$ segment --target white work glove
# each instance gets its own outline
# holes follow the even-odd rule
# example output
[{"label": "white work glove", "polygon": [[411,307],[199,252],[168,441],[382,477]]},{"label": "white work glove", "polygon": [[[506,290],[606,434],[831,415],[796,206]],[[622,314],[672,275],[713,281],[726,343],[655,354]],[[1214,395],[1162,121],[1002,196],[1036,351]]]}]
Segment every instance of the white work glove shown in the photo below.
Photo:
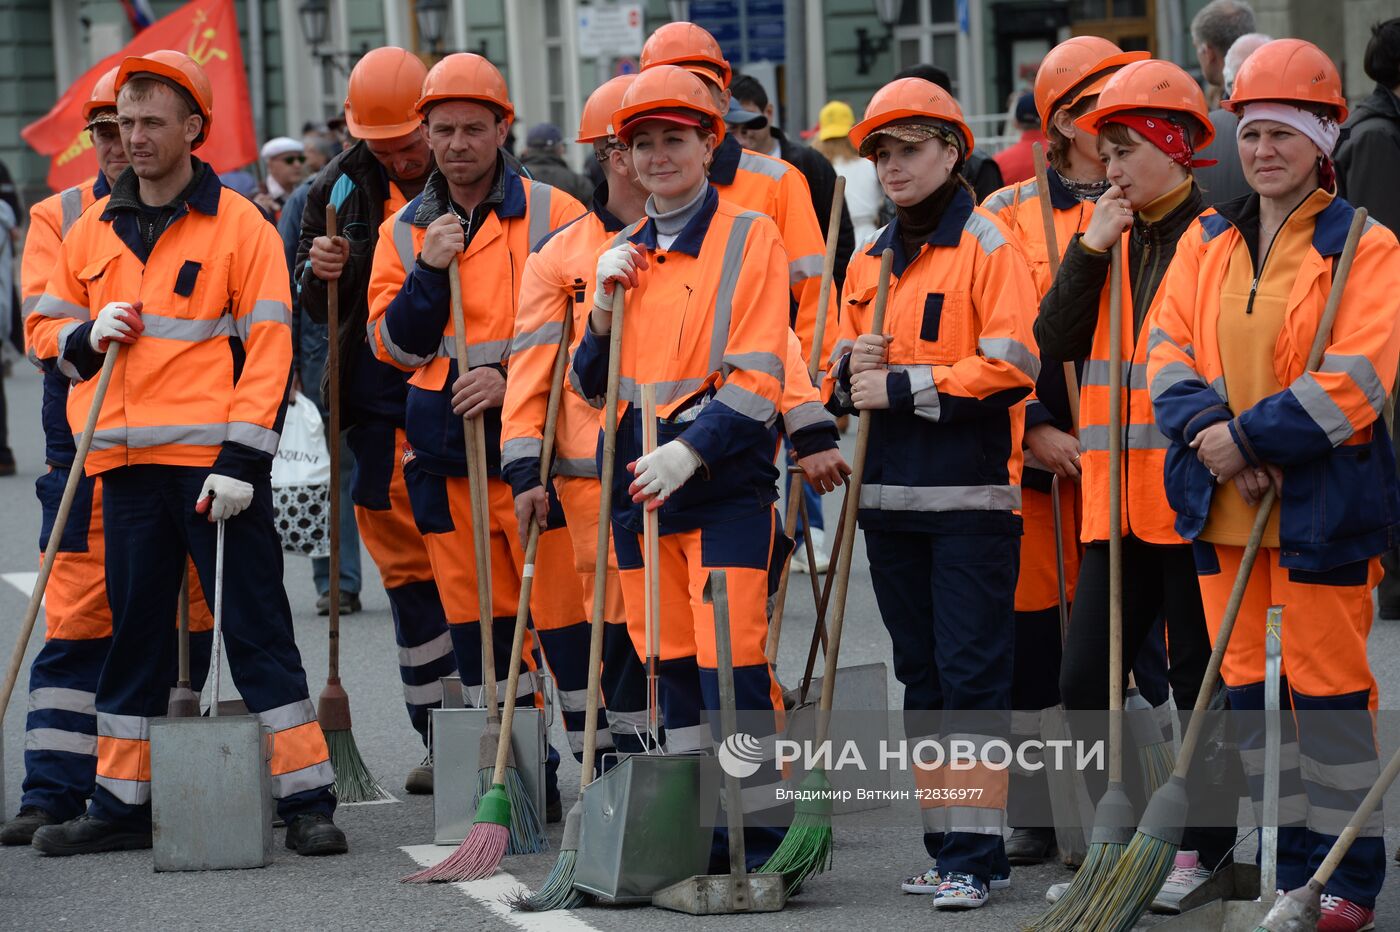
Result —
[{"label": "white work glove", "polygon": [[100,310],[89,333],[89,343],[94,351],[105,352],[108,341],[114,340],[119,343],[132,344],[145,329],[140,314],[141,303],[110,302]]},{"label": "white work glove", "polygon": [[640,458],[631,465],[635,478],[629,489],[635,503],[650,500],[648,510],[657,509],[701,467],[702,461],[692,448],[681,440],[677,439],[664,444],[651,453]]},{"label": "white work glove", "polygon": [[639,283],[639,270],[648,268],[649,264],[644,254],[635,246],[628,241],[609,249],[599,255],[595,278],[594,306],[606,310],[611,308],[610,296],[613,282],[625,288],[635,288]]},{"label": "white work glove", "polygon": [[197,504],[212,495],[213,499],[209,512],[209,521],[222,521],[234,517],[248,508],[252,501],[255,488],[249,483],[223,475],[212,473],[205,480],[198,497]]}]

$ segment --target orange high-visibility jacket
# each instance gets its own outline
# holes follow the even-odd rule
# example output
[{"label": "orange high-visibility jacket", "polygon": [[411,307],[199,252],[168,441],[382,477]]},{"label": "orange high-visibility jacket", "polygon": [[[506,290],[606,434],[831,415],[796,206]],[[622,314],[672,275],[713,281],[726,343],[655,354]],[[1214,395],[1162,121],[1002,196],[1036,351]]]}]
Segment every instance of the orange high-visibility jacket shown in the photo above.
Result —
[{"label": "orange high-visibility jacket", "polygon": [[887,353],[890,409],[861,413],[873,418],[860,502],[862,525],[892,530],[987,531],[1020,532],[1023,405],[1041,367],[1031,329],[1036,306],[1034,286],[1021,251],[999,220],[974,205],[970,194],[956,191],[937,227],[913,259],[905,255],[896,219],[868,247],[853,254],[844,287],[839,355],[824,388],[835,410],[855,411],[850,401],[849,352],[858,336],[872,329],[881,253],[888,247],[896,252],[883,331],[894,336]]},{"label": "orange high-visibility jacket", "polygon": [[[647,253],[650,267],[640,272],[640,286],[627,291],[620,365],[619,463],[628,463],[641,454],[642,423],[636,412],[642,383],[656,383],[660,444],[680,437],[697,453],[705,466],[660,508],[662,532],[689,530],[766,507],[777,498],[773,429],[782,399],[788,344],[787,260],[774,222],[765,215],[744,210],[722,199],[711,185],[698,210],[667,249],[659,248],[654,222],[649,217],[620,232],[611,243],[627,239]],[[609,341],[586,327],[570,368],[569,381],[573,389],[597,408],[605,402]],[[613,518],[640,534],[641,512],[626,493],[631,478],[625,469],[617,470]]]},{"label": "orange high-visibility jacket", "polygon": [[[727,136],[714,153],[709,175],[720,196],[744,209],[763,213],[776,221],[787,256],[788,278],[797,312],[790,323],[800,339],[804,360],[811,357],[825,247],[823,228],[815,214],[808,184],[800,171],[787,162],[742,148],[732,136]],[[823,361],[828,358],[836,337],[837,301],[833,288],[821,355]]]},{"label": "orange high-visibility jacket", "polygon": [[[456,334],[450,307],[448,275],[418,260],[428,225],[451,208],[446,179],[435,170],[422,193],[382,223],[370,278],[368,336],[376,358],[411,373],[405,417],[406,437],[421,467],[434,474],[456,476],[467,474],[462,419],[451,411],[451,386],[457,377]],[[490,366],[505,370],[511,350],[521,278],[530,248],[553,230],[583,213],[583,206],[562,191],[522,177],[501,160],[491,191],[473,213],[466,249],[458,258],[469,367]],[[496,476],[499,470],[501,411],[494,408],[485,413],[489,473]]]},{"label": "orange high-visibility jacket", "polygon": [[[597,255],[626,224],[599,205],[536,244],[524,265],[505,399],[502,410],[502,473],[517,496],[539,484],[539,460],[555,356],[566,316],[571,320],[571,350],[580,341],[591,310]],[[574,392],[565,391],[561,400],[555,438],[553,474],[597,478],[596,454],[599,424],[598,412]]]},{"label": "orange high-visibility jacket", "polygon": [[[1382,415],[1400,355],[1400,302],[1394,286],[1400,279],[1400,247],[1393,232],[1371,220],[1364,229],[1318,371],[1303,371],[1354,211],[1345,200],[1318,189],[1282,225],[1250,288],[1242,294],[1222,293],[1236,263],[1258,270],[1243,228],[1258,231],[1257,195],[1244,205],[1232,201],[1204,214],[1185,233],[1144,325],[1150,330],[1147,378],[1161,428],[1171,442],[1165,466],[1166,495],[1177,513],[1176,531],[1194,540],[1208,518],[1218,485],[1188,444],[1208,425],[1226,421],[1242,453],[1253,467],[1269,462],[1283,469],[1278,528],[1281,566],[1317,572],[1367,559],[1393,546],[1400,508],[1391,442]],[[1296,274],[1283,266],[1276,297],[1286,296],[1283,324],[1273,349],[1273,375],[1282,388],[1241,411],[1232,403],[1217,329],[1222,315],[1249,313],[1249,301],[1269,273],[1270,255],[1297,256]],[[1232,275],[1239,285],[1249,276]]]},{"label": "orange high-visibility jacket", "polygon": [[[44,293],[34,310],[28,335],[31,351],[43,364],[79,381],[93,377],[103,360],[87,343],[94,315],[110,301],[142,302],[143,335],[121,351],[98,420],[85,471],[94,475],[125,465],[159,464],[201,467],[247,481],[267,475],[277,447],[291,364],[289,280],[278,234],[251,202],[223,186],[211,168],[196,161],[201,180],[151,247],[146,246],[136,220],[137,182],[130,172],[121,178],[111,196],[83,214],[64,239]],[[82,426],[92,396],[90,389],[72,391],[68,405],[70,425]]]}]

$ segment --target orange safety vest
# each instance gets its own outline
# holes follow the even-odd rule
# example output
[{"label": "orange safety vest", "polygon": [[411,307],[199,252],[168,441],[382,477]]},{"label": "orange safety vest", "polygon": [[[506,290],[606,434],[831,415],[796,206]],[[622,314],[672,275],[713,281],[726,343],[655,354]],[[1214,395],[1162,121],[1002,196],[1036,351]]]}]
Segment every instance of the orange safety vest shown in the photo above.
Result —
[{"label": "orange safety vest", "polygon": [[84,424],[101,359],[85,345],[93,314],[111,301],[141,302],[145,330],[137,341],[120,352],[99,416],[85,470],[92,476],[123,465],[152,464],[210,467],[227,444],[240,459],[250,453],[270,463],[279,443],[280,414],[286,397],[291,361],[289,281],[282,244],[273,228],[251,202],[223,186],[210,168],[202,166],[203,180],[154,245],[144,263],[133,249],[140,236],[130,212],[112,210],[107,199],[81,215],[64,239],[45,290],[31,315],[30,344],[32,354],[71,377],[90,379],[69,393],[69,424]]}]

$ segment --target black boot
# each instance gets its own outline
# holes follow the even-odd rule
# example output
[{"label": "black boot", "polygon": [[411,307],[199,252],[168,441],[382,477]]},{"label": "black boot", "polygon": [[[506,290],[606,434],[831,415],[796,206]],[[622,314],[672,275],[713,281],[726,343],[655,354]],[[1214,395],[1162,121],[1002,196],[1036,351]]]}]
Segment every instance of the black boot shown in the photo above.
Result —
[{"label": "black boot", "polygon": [[349,850],[344,832],[334,824],[329,816],[319,813],[306,813],[292,817],[289,823],[286,834],[285,847],[303,856],[314,856],[344,854]]},{"label": "black boot", "polygon": [[37,806],[22,806],[18,814],[0,829],[0,845],[11,846],[30,844],[36,829],[48,825],[57,825],[60,820],[45,810]]},{"label": "black boot", "polygon": [[1042,863],[1055,854],[1057,849],[1054,830],[1049,828],[1014,828],[1010,837],[1005,843],[1006,856],[1012,865],[1033,865]]},{"label": "black boot", "polygon": [[152,831],[150,825],[138,826],[123,825],[94,818],[84,814],[67,822],[40,827],[34,833],[31,844],[43,854],[50,856],[66,856],[124,850],[148,849],[152,847]]}]

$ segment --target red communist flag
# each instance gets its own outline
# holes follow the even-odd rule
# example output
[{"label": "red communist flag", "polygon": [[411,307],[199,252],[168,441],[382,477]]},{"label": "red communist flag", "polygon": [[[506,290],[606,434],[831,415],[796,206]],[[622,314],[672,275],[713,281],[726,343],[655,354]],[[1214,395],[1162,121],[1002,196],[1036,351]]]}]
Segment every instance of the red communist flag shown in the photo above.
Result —
[{"label": "red communist flag", "polygon": [[52,158],[47,183],[56,192],[96,176],[98,166],[81,111],[99,77],[128,57],[163,49],[174,49],[193,57],[206,71],[215,94],[212,136],[199,148],[198,155],[220,173],[256,162],[258,151],[251,115],[251,107],[233,0],[193,0],[141,31],[123,50],[103,60],[77,79],[45,116],[25,127],[20,134],[35,151]]}]

